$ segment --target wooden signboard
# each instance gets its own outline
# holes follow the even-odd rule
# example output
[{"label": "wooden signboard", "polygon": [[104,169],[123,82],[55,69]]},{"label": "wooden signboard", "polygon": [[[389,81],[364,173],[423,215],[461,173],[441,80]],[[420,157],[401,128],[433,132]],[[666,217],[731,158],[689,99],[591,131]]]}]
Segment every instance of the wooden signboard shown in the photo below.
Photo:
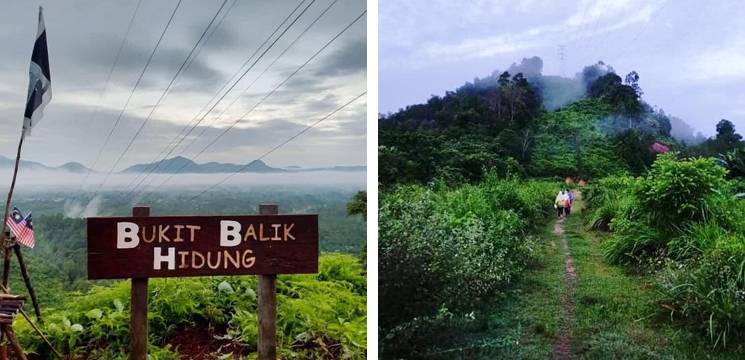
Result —
[{"label": "wooden signboard", "polygon": [[131,278],[131,312],[129,336],[129,360],[147,360],[147,314],[148,278],[223,275],[258,275],[258,360],[276,359],[276,274],[318,273],[318,215],[279,215],[277,204],[259,204],[259,215],[247,216],[175,216],[149,217],[149,207],[134,207],[132,217],[93,217],[87,219],[88,279]]},{"label": "wooden signboard", "polygon": [[88,279],[98,279],[201,276],[222,275],[316,273],[318,269],[318,215],[256,215],[252,216],[192,216],[138,217],[95,217],[87,219],[88,263]]}]

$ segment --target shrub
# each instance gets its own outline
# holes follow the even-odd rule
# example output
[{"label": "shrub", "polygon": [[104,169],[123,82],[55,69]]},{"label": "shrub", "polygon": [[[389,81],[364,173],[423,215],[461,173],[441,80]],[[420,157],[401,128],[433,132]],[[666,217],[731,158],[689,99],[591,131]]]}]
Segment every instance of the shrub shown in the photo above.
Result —
[{"label": "shrub", "polygon": [[661,155],[655,162],[639,188],[638,194],[642,205],[652,218],[663,230],[668,231],[685,222],[703,220],[711,213],[708,199],[725,187],[725,180],[726,170],[720,166],[712,159],[703,159],[701,158],[676,161],[672,155]]},{"label": "shrub", "polygon": [[[366,317],[365,280],[360,262],[353,255],[323,254],[320,258],[318,275],[281,275],[277,279],[278,321],[278,350],[282,358],[328,358],[331,352],[343,358],[360,359],[365,357],[366,339]],[[149,288],[149,359],[179,359],[178,355],[167,343],[171,336],[183,329],[198,327],[224,329],[220,336],[248,353],[255,351],[257,322],[256,315],[257,280],[252,276],[206,278],[152,279]],[[128,345],[129,303],[130,289],[129,281],[118,281],[109,286],[96,286],[86,293],[73,296],[58,308],[46,310],[42,329],[50,340],[59,350],[76,358],[97,359],[125,359]],[[54,357],[23,318],[18,317],[15,326],[20,342],[27,351],[38,354],[43,358]]]},{"label": "shrub", "polygon": [[[424,335],[420,330],[415,334],[400,329],[436,328],[429,323],[446,321],[440,314],[443,309],[457,319],[472,311],[481,299],[499,296],[500,291],[507,291],[511,282],[533,259],[534,240],[530,233],[534,224],[544,224],[551,209],[557,185],[546,182],[499,179],[494,173],[487,174],[483,183],[476,185],[464,185],[451,191],[445,187],[402,186],[381,194],[379,210],[379,298],[381,337],[381,346],[387,354],[395,354],[405,344],[420,344]],[[405,334],[408,339],[397,339],[397,334]]]}]

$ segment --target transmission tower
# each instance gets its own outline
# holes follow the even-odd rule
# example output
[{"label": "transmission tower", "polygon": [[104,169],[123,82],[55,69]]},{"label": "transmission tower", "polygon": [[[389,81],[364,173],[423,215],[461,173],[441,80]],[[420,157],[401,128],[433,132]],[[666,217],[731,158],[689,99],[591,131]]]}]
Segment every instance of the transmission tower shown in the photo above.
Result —
[{"label": "transmission tower", "polygon": [[562,77],[565,76],[565,63],[567,50],[567,46],[565,45],[560,45],[559,44],[557,53],[559,62],[559,73]]}]

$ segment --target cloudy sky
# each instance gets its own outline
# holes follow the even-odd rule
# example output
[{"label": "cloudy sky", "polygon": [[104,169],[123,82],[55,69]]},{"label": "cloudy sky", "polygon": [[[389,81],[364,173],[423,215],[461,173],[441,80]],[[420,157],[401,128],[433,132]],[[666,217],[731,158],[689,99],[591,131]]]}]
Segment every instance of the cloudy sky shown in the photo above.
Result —
[{"label": "cloudy sky", "polygon": [[[152,161],[200,112],[290,13],[298,7],[291,20],[310,4],[308,9],[225,97],[173,154],[192,157],[238,119],[243,119],[197,158],[197,162],[213,161],[247,163],[366,90],[366,16],[362,17],[312,61],[252,111],[247,112],[366,9],[365,0],[342,0],[337,2],[300,38],[301,33],[331,4],[333,0],[240,1],[228,0],[214,24],[224,18],[207,42],[203,42],[188,68],[177,79],[171,91],[152,116],[121,161],[116,170],[135,163]],[[138,1],[52,1],[0,0],[0,155],[14,157],[21,126],[27,88],[29,62],[35,36],[38,5],[44,6],[52,78],[53,100],[24,146],[24,159],[55,165],[75,161],[91,166],[114,124],[178,1],[174,0],[143,0],[110,81],[105,82]],[[219,0],[182,0],[171,24],[102,155],[95,169],[106,171],[123,152],[223,2]],[[365,164],[365,96],[266,158],[270,165],[318,166]]]},{"label": "cloudy sky", "polygon": [[[503,70],[524,57],[539,56],[544,60],[544,74],[562,74],[572,76],[584,66],[602,60],[612,65],[621,76],[635,69],[640,75],[645,100],[684,120],[706,135],[713,135],[716,122],[723,118],[732,120],[741,133],[745,133],[745,21],[745,5],[738,1],[648,0],[562,1],[540,0],[509,1],[505,0],[479,1],[416,0],[405,1],[380,0],[379,66],[380,112],[385,113],[411,104],[424,102],[432,94],[441,94],[477,77],[483,77],[498,69]],[[566,46],[563,72],[558,53],[560,44]]]}]

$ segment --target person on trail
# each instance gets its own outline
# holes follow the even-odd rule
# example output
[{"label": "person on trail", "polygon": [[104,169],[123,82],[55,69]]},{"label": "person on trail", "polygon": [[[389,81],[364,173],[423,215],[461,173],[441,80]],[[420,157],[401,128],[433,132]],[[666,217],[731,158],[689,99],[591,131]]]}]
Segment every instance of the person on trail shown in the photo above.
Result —
[{"label": "person on trail", "polygon": [[565,202],[565,212],[566,216],[569,216],[571,212],[571,209],[574,203],[575,197],[574,192],[571,190],[566,190],[567,198]]},{"label": "person on trail", "polygon": [[567,217],[572,210],[572,204],[574,196],[573,196],[571,191],[569,190],[564,190],[564,217]]},{"label": "person on trail", "polygon": [[564,190],[560,190],[555,199],[554,206],[557,210],[557,214],[559,218],[563,217],[565,213],[564,207],[565,201],[564,202],[566,194],[565,196]]}]

